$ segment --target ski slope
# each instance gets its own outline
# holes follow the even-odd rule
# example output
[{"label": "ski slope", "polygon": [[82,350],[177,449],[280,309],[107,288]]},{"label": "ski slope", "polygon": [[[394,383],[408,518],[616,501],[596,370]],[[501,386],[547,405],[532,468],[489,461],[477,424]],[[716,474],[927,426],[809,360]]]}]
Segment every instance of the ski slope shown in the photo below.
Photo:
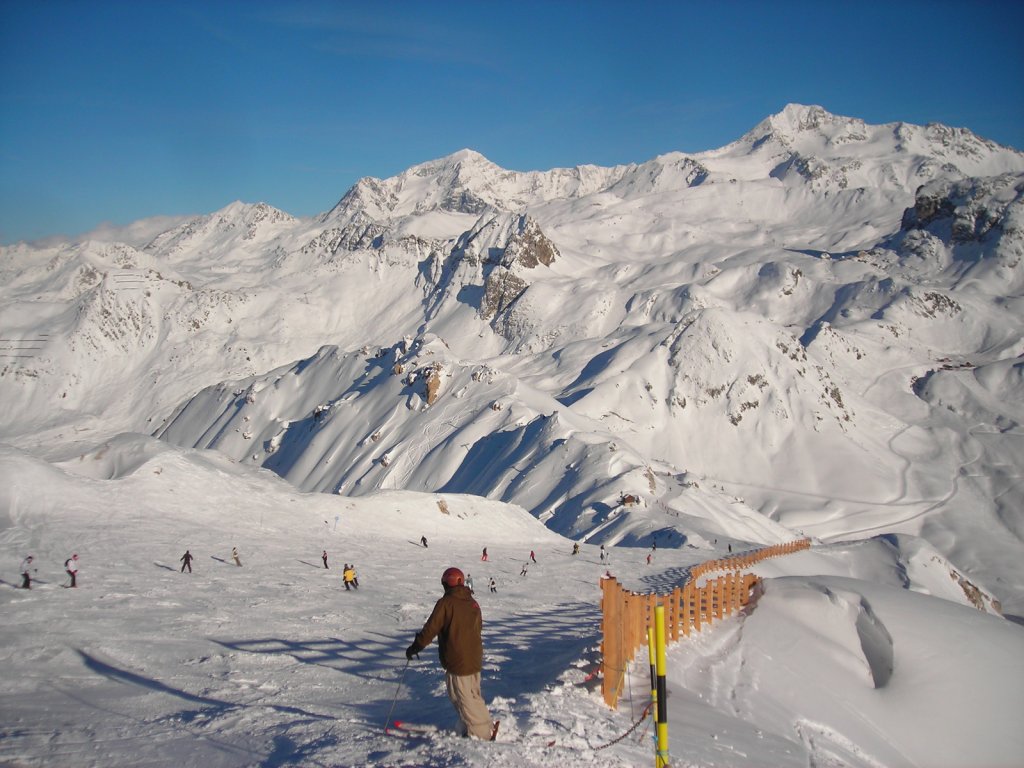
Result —
[{"label": "ski slope", "polygon": [[[122,435],[95,450],[53,465],[12,447],[0,447],[0,602],[0,764],[16,766],[439,766],[640,766],[653,761],[650,729],[646,723],[610,747],[638,718],[650,689],[645,658],[636,666],[618,712],[605,708],[593,673],[599,660],[599,579],[607,570],[636,590],[662,590],[678,583],[690,565],[725,553],[726,539],[677,548],[661,547],[648,567],[648,547],[614,546],[607,564],[589,543],[573,558],[571,543],[516,506],[469,496],[388,492],[355,498],[297,491],[275,475],[211,452],[177,448],[141,435]],[[1024,736],[1014,723],[1024,704],[1019,672],[1024,636],[1019,626],[970,605],[966,591],[950,587],[955,570],[916,538],[894,537],[830,545],[758,565],[766,590],[749,614],[725,621],[670,649],[669,708],[673,766],[1013,766],[1024,752]],[[451,729],[454,723],[434,645],[405,668],[404,650],[440,594],[439,575],[450,564],[471,573],[485,619],[483,693],[501,726],[499,743],[475,742],[448,735],[406,739],[383,733],[387,716]],[[81,557],[80,588],[64,590],[61,563],[74,551]],[[31,552],[39,568],[32,591],[18,590],[18,563]],[[341,588],[342,563],[356,564],[360,590]],[[192,574],[178,572],[186,548],[195,556]],[[238,547],[243,567],[230,563],[231,547]],[[539,560],[519,575],[532,549]],[[332,568],[324,570],[319,555],[326,548]]]}]

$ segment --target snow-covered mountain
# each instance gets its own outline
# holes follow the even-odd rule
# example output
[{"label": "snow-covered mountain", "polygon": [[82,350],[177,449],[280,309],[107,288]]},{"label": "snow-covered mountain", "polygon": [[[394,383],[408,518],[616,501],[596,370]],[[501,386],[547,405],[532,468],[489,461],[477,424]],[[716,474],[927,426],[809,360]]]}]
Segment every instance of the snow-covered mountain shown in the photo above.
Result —
[{"label": "snow-covered mountain", "polygon": [[[764,587],[754,608],[672,647],[668,687],[674,758],[692,765],[1013,766],[1021,752],[1022,686],[1011,672],[1024,649],[1024,265],[1024,154],[947,126],[877,125],[792,104],[726,147],[694,155],[671,153],[637,164],[524,172],[505,170],[467,149],[385,179],[362,179],[323,215],[301,220],[264,204],[233,203],[209,215],[100,229],[80,240],[0,247],[0,495],[0,638],[0,762],[107,766],[162,765],[636,765],[650,762],[649,738],[634,730],[648,685],[646,660],[628,671],[627,690],[645,692],[611,713],[593,690],[600,638],[598,579],[611,569],[630,589],[664,591],[678,585],[695,563],[761,544],[813,536],[812,550],[757,565]],[[380,731],[391,712],[444,726],[451,716],[433,663],[402,669],[402,650],[435,599],[437,572],[453,563],[473,568],[485,617],[484,691],[506,744],[446,738],[404,743]],[[335,571],[320,568],[320,552],[358,564],[365,588],[340,600]],[[83,589],[60,590],[61,561],[82,552]],[[38,563],[33,591],[12,590],[15,568],[31,552]],[[186,547],[197,555],[195,579],[176,571]],[[237,546],[245,568],[224,559]],[[478,588],[494,576],[498,593]]]},{"label": "snow-covered mountain", "polygon": [[[470,149],[416,166],[390,179],[362,179],[322,216],[300,220],[264,204],[238,204],[177,224],[141,245],[98,240],[0,249],[0,318],[6,343],[0,368],[0,437],[49,459],[67,458],[122,430],[152,433],[179,445],[219,449],[237,461],[272,469],[302,489],[357,495],[387,489],[471,493],[522,505],[558,532],[595,541],[646,543],[654,530],[674,531],[678,543],[712,540],[724,517],[747,528],[751,542],[772,542],[798,531],[826,540],[895,532],[923,536],[1016,611],[1024,611],[1024,568],[1006,566],[1024,555],[1020,436],[1024,399],[1022,323],[1024,154],[944,125],[873,124],[791,104],[724,148],[693,155],[670,153],[639,164],[520,172],[502,169]],[[624,494],[641,499],[639,507],[622,507]]]}]

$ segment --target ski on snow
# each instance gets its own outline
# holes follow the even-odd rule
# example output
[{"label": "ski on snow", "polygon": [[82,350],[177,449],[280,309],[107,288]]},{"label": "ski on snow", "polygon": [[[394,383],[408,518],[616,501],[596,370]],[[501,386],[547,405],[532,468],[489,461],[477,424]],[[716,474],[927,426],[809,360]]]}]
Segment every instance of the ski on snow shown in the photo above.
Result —
[{"label": "ski on snow", "polygon": [[[443,729],[431,724],[424,724],[412,723],[400,720],[395,720],[389,727],[385,729],[385,733],[389,733],[413,736],[430,736],[445,733]],[[496,741],[498,731],[500,724],[500,720],[495,720],[493,726],[490,741]]]},{"label": "ski on snow", "polygon": [[399,735],[409,735],[426,736],[439,734],[444,731],[435,725],[412,723],[400,720],[394,720],[389,727],[385,728],[385,733]]}]

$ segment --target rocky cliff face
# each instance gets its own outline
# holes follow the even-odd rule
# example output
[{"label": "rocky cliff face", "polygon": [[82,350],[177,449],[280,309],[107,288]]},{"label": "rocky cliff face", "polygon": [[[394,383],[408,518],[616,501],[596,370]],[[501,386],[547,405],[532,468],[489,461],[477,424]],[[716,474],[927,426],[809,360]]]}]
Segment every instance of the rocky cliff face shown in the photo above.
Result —
[{"label": "rocky cliff face", "polygon": [[558,256],[558,250],[544,234],[535,220],[524,214],[513,218],[500,228],[506,235],[498,244],[488,248],[488,259],[484,269],[484,295],[479,311],[481,317],[489,321],[500,315],[505,314],[530,285],[530,273],[539,266],[550,266]]},{"label": "rocky cliff face", "polygon": [[913,206],[905,211],[901,227],[904,231],[942,228],[954,244],[978,242],[1004,234],[1019,232],[1021,200],[1024,195],[1024,174],[1005,174],[997,177],[956,180],[938,180],[923,186],[918,190]]}]

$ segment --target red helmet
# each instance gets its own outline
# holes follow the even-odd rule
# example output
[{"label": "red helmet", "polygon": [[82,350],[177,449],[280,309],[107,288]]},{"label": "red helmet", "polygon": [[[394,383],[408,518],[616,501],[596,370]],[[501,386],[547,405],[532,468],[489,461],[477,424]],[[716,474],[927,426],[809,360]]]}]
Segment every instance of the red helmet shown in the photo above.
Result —
[{"label": "red helmet", "polygon": [[449,567],[444,572],[441,579],[441,583],[446,587],[452,587],[464,584],[464,574],[458,567]]}]

